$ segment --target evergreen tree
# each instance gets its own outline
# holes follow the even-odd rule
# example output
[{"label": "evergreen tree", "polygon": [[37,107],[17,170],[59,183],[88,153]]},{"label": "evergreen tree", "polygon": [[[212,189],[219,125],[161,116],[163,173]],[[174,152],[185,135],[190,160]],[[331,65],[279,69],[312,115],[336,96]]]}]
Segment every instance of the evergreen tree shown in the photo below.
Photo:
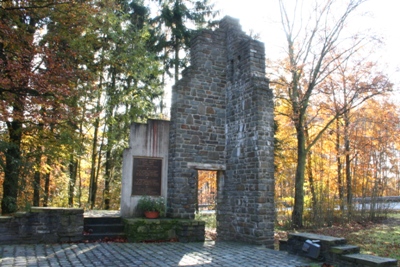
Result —
[{"label": "evergreen tree", "polygon": [[[159,14],[154,18],[154,22],[161,31],[158,37],[158,42],[157,46],[160,53],[163,55],[165,71],[171,76],[170,68],[174,70],[173,74],[175,82],[179,80],[179,70],[182,68],[187,66],[188,60],[187,54],[189,47],[191,38],[195,29],[207,28],[212,27],[216,22],[212,20],[219,13],[213,10],[213,5],[209,3],[209,0],[153,0],[158,2],[159,8]],[[186,55],[182,57],[183,52]]]}]

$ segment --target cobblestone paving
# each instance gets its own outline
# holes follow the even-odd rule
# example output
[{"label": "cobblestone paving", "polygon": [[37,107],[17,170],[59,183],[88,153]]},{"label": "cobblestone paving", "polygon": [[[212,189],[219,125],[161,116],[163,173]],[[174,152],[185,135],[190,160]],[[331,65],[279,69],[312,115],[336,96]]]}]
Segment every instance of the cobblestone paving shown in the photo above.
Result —
[{"label": "cobblestone paving", "polygon": [[0,267],[17,266],[72,266],[76,267],[85,266],[199,266],[225,266],[234,267],[265,266],[273,267],[308,266],[311,262],[307,259],[291,255],[285,253],[247,244],[224,242],[207,242],[203,243],[153,243],[149,244],[131,243],[98,243],[56,244],[18,245],[0,245]]}]

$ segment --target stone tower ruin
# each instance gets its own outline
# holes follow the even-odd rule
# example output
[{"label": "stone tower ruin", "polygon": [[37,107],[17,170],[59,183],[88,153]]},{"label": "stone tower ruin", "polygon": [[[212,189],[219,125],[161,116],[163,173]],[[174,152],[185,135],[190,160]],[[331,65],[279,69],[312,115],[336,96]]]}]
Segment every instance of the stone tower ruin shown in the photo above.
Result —
[{"label": "stone tower ruin", "polygon": [[197,170],[217,170],[218,195],[217,202],[218,239],[223,240],[234,240],[266,245],[272,248],[275,212],[274,205],[274,160],[273,149],[274,141],[273,96],[265,72],[265,57],[264,44],[248,36],[242,31],[238,20],[226,16],[215,31],[203,30],[192,40],[191,51],[191,66],[183,72],[182,79],[173,87],[168,162],[168,217],[193,219],[196,208],[197,198]]}]

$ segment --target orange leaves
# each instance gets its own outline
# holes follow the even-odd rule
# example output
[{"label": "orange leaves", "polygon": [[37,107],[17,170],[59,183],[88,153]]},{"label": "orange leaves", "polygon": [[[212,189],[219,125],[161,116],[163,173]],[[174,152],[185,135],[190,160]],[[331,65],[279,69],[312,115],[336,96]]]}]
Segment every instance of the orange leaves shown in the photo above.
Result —
[{"label": "orange leaves", "polygon": [[217,187],[217,172],[215,171],[205,171],[201,170],[203,171],[198,171],[198,203],[201,208],[204,204],[204,208],[208,208],[212,209],[216,203]]},{"label": "orange leaves", "polygon": [[[1,95],[0,116],[3,121],[10,121],[14,116],[12,107],[18,98],[24,105],[24,120],[28,121],[34,118],[40,117],[44,120],[49,119],[53,121],[56,116],[62,119],[66,114],[66,108],[60,108],[72,97],[77,93],[77,83],[78,79],[87,80],[88,75],[80,68],[76,59],[77,52],[71,44],[77,42],[81,36],[83,28],[69,27],[77,23],[72,19],[79,17],[81,23],[84,17],[82,12],[87,9],[84,4],[76,5],[70,3],[63,5],[56,5],[51,8],[45,5],[38,8],[22,9],[13,2],[7,11],[2,10],[2,19],[0,23],[0,85]],[[76,12],[83,16],[73,16]],[[48,112],[41,112],[44,108]],[[52,6],[53,2],[48,3]]]}]

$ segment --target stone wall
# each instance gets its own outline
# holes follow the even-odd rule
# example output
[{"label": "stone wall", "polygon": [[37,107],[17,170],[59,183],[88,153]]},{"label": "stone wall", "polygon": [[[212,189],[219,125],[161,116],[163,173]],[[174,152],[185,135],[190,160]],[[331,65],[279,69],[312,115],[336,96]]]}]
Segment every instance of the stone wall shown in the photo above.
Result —
[{"label": "stone wall", "polygon": [[197,201],[197,169],[218,170],[218,201],[217,205],[218,237],[224,240],[237,240],[273,246],[274,207],[273,146],[274,141],[273,120],[273,97],[265,75],[265,62],[264,45],[246,35],[241,29],[238,20],[226,16],[221,22],[219,28],[214,31],[204,30],[192,40],[191,51],[191,65],[183,74],[183,78],[174,86],[172,99],[168,177],[168,216],[175,218],[193,218]]},{"label": "stone wall", "polygon": [[83,236],[83,209],[61,208],[46,208],[32,207],[30,212],[21,212],[17,213],[13,216],[0,216],[0,243],[10,244],[21,243],[45,243],[68,242],[77,242],[82,240]]},{"label": "stone wall", "polygon": [[223,193],[217,218],[219,225],[217,232],[224,239],[235,239],[262,244],[267,244],[272,248],[275,212],[274,203],[274,170],[273,145],[274,141],[273,118],[273,98],[265,74],[265,63],[264,44],[242,35],[234,25],[229,25],[227,36],[228,50],[229,68],[226,91],[227,96],[226,121],[227,132],[226,137],[226,169]]},{"label": "stone wall", "polygon": [[170,143],[168,175],[168,203],[169,207],[168,214],[173,217],[184,218],[193,218],[197,200],[197,171],[188,167],[188,163],[194,162],[204,164],[225,164],[225,124],[226,94],[225,90],[226,82],[225,76],[226,54],[224,47],[224,35],[223,31],[214,32],[205,30],[193,40],[191,47],[191,67],[184,72],[183,77],[173,88],[171,115]]}]

